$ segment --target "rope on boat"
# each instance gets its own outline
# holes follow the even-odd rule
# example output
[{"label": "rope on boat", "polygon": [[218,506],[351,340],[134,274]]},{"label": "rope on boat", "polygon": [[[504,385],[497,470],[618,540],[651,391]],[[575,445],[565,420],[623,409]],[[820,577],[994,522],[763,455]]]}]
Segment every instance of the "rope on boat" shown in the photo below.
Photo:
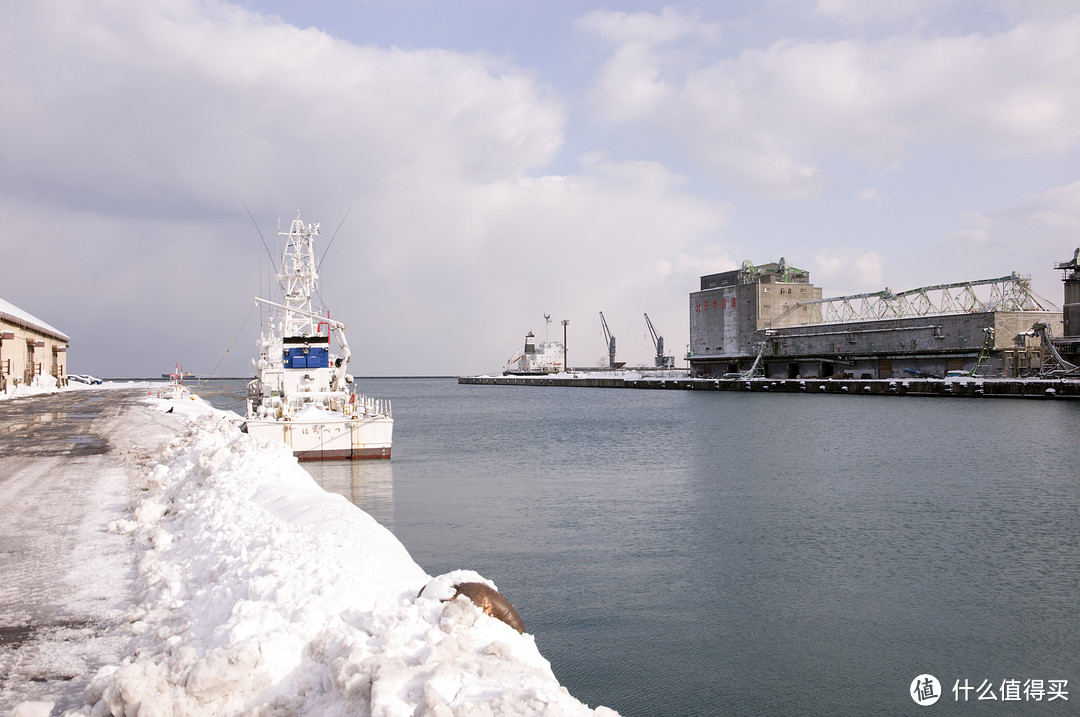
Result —
[{"label": "rope on boat", "polygon": [[256,305],[254,303],[249,310],[249,312],[236,335],[225,351],[223,355],[209,375],[210,378],[216,375],[218,369],[239,338],[243,331],[254,310]]}]

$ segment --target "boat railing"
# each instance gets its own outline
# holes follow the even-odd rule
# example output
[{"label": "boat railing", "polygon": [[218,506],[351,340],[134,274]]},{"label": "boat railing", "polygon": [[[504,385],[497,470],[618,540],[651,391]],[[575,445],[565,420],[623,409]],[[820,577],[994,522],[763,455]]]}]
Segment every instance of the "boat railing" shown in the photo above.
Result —
[{"label": "boat railing", "polygon": [[359,415],[392,417],[392,410],[391,401],[387,399],[376,398],[358,394],[356,396],[356,405],[363,410]]}]

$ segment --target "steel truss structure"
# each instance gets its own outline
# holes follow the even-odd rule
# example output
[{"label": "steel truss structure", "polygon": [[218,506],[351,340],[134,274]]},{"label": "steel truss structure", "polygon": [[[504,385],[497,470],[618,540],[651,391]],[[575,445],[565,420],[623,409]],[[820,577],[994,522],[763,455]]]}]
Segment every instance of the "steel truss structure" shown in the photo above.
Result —
[{"label": "steel truss structure", "polygon": [[772,322],[777,327],[786,325],[783,320],[803,306],[820,306],[821,324],[826,324],[939,315],[1004,311],[1054,311],[1056,307],[1048,309],[1030,289],[1030,276],[1014,272],[1009,276],[991,279],[935,285],[893,293],[889,288],[876,292],[798,302]]}]

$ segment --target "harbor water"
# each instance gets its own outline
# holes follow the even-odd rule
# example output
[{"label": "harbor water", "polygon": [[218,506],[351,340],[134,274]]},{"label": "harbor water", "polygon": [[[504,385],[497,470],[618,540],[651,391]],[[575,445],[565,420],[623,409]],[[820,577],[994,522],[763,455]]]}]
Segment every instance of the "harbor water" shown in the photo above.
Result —
[{"label": "harbor water", "polygon": [[[910,692],[916,676],[930,674],[941,682],[935,712],[966,714],[1067,714],[1080,700],[1080,477],[1076,468],[1080,403],[745,393],[458,385],[454,379],[371,379],[358,381],[362,392],[392,400],[396,420],[392,461],[304,463],[323,488],[343,494],[392,530],[429,574],[471,568],[490,578],[515,605],[560,681],[580,700],[631,715],[806,715],[924,714]],[[241,411],[242,389],[194,389],[223,407]]]}]

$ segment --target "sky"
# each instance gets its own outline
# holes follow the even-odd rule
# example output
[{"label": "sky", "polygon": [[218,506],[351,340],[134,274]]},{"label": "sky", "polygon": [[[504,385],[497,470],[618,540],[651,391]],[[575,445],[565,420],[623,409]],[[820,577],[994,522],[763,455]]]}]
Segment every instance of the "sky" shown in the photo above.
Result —
[{"label": "sky", "polygon": [[618,360],[649,365],[654,351],[643,316],[647,314],[680,366],[689,340],[689,299],[702,275],[787,258],[829,296],[1028,274],[1037,293],[1060,306],[1063,292],[1055,263],[1069,260],[1080,243],[1080,7],[1068,0],[914,0],[898,4],[848,0],[773,0],[675,5],[650,2],[363,0],[144,0],[140,2],[44,0],[0,5],[0,220],[0,296],[71,336],[68,371],[113,377],[154,376],[179,364],[199,374],[248,375],[261,319],[252,297],[267,292],[279,254],[277,228],[297,215],[322,227],[320,294],[334,317],[346,323],[356,376],[459,375],[500,371],[530,332],[559,339],[566,319],[570,365],[595,366],[607,361],[600,311],[617,339]]}]

